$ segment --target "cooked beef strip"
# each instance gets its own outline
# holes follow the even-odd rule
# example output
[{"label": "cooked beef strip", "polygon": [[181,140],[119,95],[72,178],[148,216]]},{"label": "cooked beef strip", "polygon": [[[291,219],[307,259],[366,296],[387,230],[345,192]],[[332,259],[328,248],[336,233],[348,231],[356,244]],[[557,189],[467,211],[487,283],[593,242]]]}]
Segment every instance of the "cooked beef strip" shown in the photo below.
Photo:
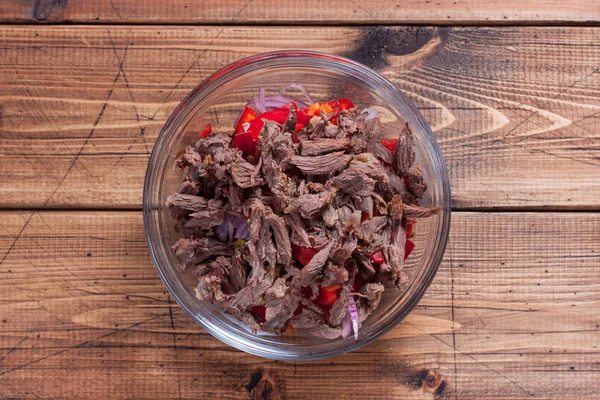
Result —
[{"label": "cooked beef strip", "polygon": [[[338,238],[338,242],[336,242],[336,247],[333,252],[333,259],[338,266],[343,266],[347,260],[351,257],[358,243],[355,233],[351,233],[347,236]],[[341,244],[339,243],[341,239]]]},{"label": "cooked beef strip", "polygon": [[291,242],[296,245],[303,246],[311,246],[310,240],[303,222],[299,214],[293,213],[294,214],[285,215],[284,219],[288,228],[291,232],[290,237]]},{"label": "cooked beef strip", "polygon": [[298,212],[303,218],[310,219],[319,212],[332,201],[336,194],[336,190],[330,189],[329,190],[316,194],[306,194],[292,199],[290,205],[283,211],[288,214]]},{"label": "cooked beef strip", "polygon": [[427,188],[426,182],[425,182],[420,169],[418,166],[411,168],[408,172],[408,187],[411,193],[418,199],[422,199]]},{"label": "cooked beef strip", "polygon": [[385,288],[382,284],[376,283],[366,283],[360,290],[360,294],[365,297],[368,301],[368,308],[375,309],[379,305],[381,298]]},{"label": "cooked beef strip", "polygon": [[298,289],[292,286],[287,286],[285,278],[280,278],[275,281],[272,287],[267,290],[264,295],[265,311],[265,321],[263,325],[263,329],[279,333],[285,329],[287,321],[292,317],[294,312],[298,308],[299,302],[302,296]]},{"label": "cooked beef strip", "polygon": [[261,167],[261,163],[254,165],[251,164],[242,158],[241,157],[235,160],[231,166],[231,175],[235,183],[241,188],[248,188],[258,186],[262,186],[264,182],[260,172]]},{"label": "cooked beef strip", "polygon": [[401,176],[405,176],[408,175],[410,169],[413,165],[415,161],[414,139],[412,131],[408,123],[406,123],[403,130],[399,136],[395,151],[393,155],[392,166],[395,173]]},{"label": "cooked beef strip", "polygon": [[360,210],[363,214],[364,215],[366,215],[367,219],[371,219],[373,217],[374,209],[374,204],[372,195],[367,197],[359,198],[355,199],[355,207]]},{"label": "cooked beef strip", "polygon": [[295,184],[281,169],[274,160],[270,160],[269,165],[265,166],[263,165],[263,170],[266,177],[266,181],[276,201],[275,207],[274,211],[279,213],[288,206],[289,203],[292,199],[296,190]]},{"label": "cooked beef strip", "polygon": [[194,147],[188,146],[185,150],[181,155],[177,156],[174,165],[175,169],[183,172],[186,168],[197,168],[202,162],[202,157]]},{"label": "cooked beef strip", "polygon": [[170,212],[171,217],[178,220],[182,218],[190,212],[195,212],[204,210],[207,206],[209,202],[205,198],[189,194],[172,193],[166,200],[166,205]]},{"label": "cooked beef strip", "polygon": [[277,262],[286,266],[291,264],[292,259],[292,254],[290,238],[285,222],[283,218],[275,214],[270,209],[266,209],[263,215],[263,222],[269,226],[273,232],[277,249]]},{"label": "cooked beef strip", "polygon": [[214,133],[200,140],[196,144],[196,149],[198,153],[205,155],[210,155],[214,157],[217,151],[230,148],[231,138],[229,135],[222,133]]},{"label": "cooked beef strip", "polygon": [[341,324],[342,320],[348,311],[348,297],[352,289],[351,285],[347,282],[342,288],[338,297],[337,301],[332,306],[330,311],[329,324],[332,326],[336,326]]},{"label": "cooked beef strip", "polygon": [[330,240],[329,244],[324,247],[318,252],[314,255],[310,262],[304,266],[301,270],[299,277],[301,286],[306,286],[312,283],[322,271],[326,261],[329,256],[331,249],[333,246],[334,242]]},{"label": "cooked beef strip", "polygon": [[326,286],[341,285],[348,281],[349,277],[348,272],[344,267],[332,264],[328,264],[325,269],[322,284],[322,286]]},{"label": "cooked beef strip", "polygon": [[377,216],[363,222],[358,230],[356,235],[361,239],[367,242],[371,240],[372,236],[379,233],[388,223],[388,216]]},{"label": "cooked beef strip", "polygon": [[232,291],[232,293],[236,293],[240,291],[246,284],[247,277],[247,273],[245,267],[245,261],[248,256],[248,246],[242,246],[235,249],[230,272],[229,281]]},{"label": "cooked beef strip", "polygon": [[300,140],[300,154],[303,156],[315,156],[338,151],[347,149],[350,145],[350,139],[333,139],[319,138],[321,139],[309,140]]},{"label": "cooked beef strip", "polygon": [[367,197],[372,195],[375,187],[375,181],[364,174],[354,169],[348,168],[338,175],[334,177],[331,181],[334,186],[347,194],[358,197]]},{"label": "cooked beef strip", "polygon": [[366,153],[362,153],[350,163],[349,168],[365,175],[379,182],[387,182],[389,179],[388,173],[383,166],[380,161],[376,159],[373,155]]},{"label": "cooked beef strip", "polygon": [[392,271],[392,279],[395,284],[399,283],[403,266],[404,260],[406,236],[406,230],[401,226],[400,222],[392,218],[391,221],[392,228],[391,229],[390,245],[386,246],[386,250],[387,255],[386,259],[388,262]]},{"label": "cooked beef strip", "polygon": [[190,218],[182,225],[187,229],[199,228],[206,230],[214,226],[221,224],[224,220],[229,207],[223,207],[223,202],[219,200],[209,200],[206,209],[190,214]]},{"label": "cooked beef strip", "polygon": [[212,238],[191,239],[181,238],[172,247],[176,254],[181,264],[182,268],[192,267],[216,255],[220,255],[231,256],[233,253],[233,247],[229,244],[225,244]]},{"label": "cooked beef strip", "polygon": [[295,329],[309,329],[318,327],[322,322],[322,315],[315,312],[307,308],[303,308],[300,314],[293,316],[289,321],[290,326]]},{"label": "cooked beef strip", "polygon": [[309,329],[309,333],[313,336],[321,338],[330,339],[334,339],[342,335],[342,329],[338,328],[332,328],[324,323],[321,323],[318,327]]},{"label": "cooked beef strip", "polygon": [[225,278],[215,275],[208,274],[200,277],[197,288],[195,290],[196,296],[202,300],[207,301],[211,303],[221,303],[229,299],[229,295],[223,292],[223,284],[226,283]]},{"label": "cooked beef strip", "polygon": [[180,186],[177,193],[184,194],[198,196],[199,194],[199,189],[196,183],[192,181],[188,180],[185,180]]},{"label": "cooked beef strip", "polygon": [[403,204],[403,215],[407,218],[426,218],[437,214],[441,211],[441,207],[437,206],[433,207],[423,207],[416,205],[407,204]]},{"label": "cooked beef strip", "polygon": [[353,157],[350,155],[344,154],[344,152],[335,152],[329,154],[318,156],[301,156],[295,155],[291,157],[291,163],[297,166],[303,173],[311,175],[328,175],[345,169]]}]

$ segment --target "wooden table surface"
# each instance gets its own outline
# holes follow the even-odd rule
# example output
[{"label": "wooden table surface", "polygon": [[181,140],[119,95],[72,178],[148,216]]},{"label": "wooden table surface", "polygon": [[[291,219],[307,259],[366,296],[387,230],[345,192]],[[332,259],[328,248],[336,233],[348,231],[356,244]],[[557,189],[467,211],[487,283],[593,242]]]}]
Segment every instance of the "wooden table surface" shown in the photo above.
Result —
[{"label": "wooden table surface", "polygon": [[[364,0],[283,2],[274,0],[99,0],[95,1],[5,0],[0,5],[0,257],[0,398],[48,398],[365,399],[567,399],[596,399],[600,397],[600,54],[600,2],[587,0],[419,1]],[[404,322],[377,341],[350,354],[315,362],[277,362],[245,354],[220,342],[195,325],[167,294],[149,257],[141,217],[142,184],[149,153],[160,130],[173,108],[194,86],[221,67],[254,53],[289,48],[316,50],[344,55],[377,69],[413,99],[432,126],[447,161],[453,194],[453,213],[450,240],[440,270],[418,307]]]}]

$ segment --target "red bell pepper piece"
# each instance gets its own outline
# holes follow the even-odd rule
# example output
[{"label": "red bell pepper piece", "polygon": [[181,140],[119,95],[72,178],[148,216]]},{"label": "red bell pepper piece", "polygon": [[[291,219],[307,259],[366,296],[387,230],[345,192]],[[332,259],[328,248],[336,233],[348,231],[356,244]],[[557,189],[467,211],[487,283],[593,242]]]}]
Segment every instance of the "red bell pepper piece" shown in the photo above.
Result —
[{"label": "red bell pepper piece", "polygon": [[311,118],[312,117],[307,114],[308,109],[298,109],[296,112],[296,118],[297,124],[299,123],[304,125],[308,124]]},{"label": "red bell pepper piece", "polygon": [[255,156],[257,151],[256,140],[250,132],[244,132],[233,137],[231,146],[236,149],[240,151],[246,157],[251,156]]},{"label": "red bell pepper piece", "polygon": [[292,245],[292,255],[294,259],[304,266],[310,262],[314,256],[318,251],[317,249],[310,247]]},{"label": "red bell pepper piece", "polygon": [[355,107],[353,103],[348,99],[345,98],[338,100],[340,110],[349,110]]},{"label": "red bell pepper piece", "polygon": [[259,321],[260,323],[264,323],[266,320],[266,308],[263,306],[254,306],[250,308],[250,313],[254,315]]},{"label": "red bell pepper piece", "polygon": [[413,250],[415,246],[415,245],[412,241],[407,239],[405,243],[405,251],[404,260],[406,260]]},{"label": "red bell pepper piece", "polygon": [[235,127],[234,134],[235,135],[239,134],[244,132],[244,123],[246,127],[248,127],[250,122],[251,122],[256,119],[257,115],[256,111],[248,107],[245,107]]},{"label": "red bell pepper piece", "polygon": [[319,289],[319,293],[315,303],[325,306],[329,306],[334,304],[337,300],[338,296],[338,292],[341,286],[337,285],[322,287]]},{"label": "red bell pepper piece", "polygon": [[394,153],[396,149],[397,145],[397,139],[388,139],[386,140],[380,140],[380,143],[385,147],[391,152]]},{"label": "red bell pepper piece", "polygon": [[414,231],[414,226],[416,222],[414,219],[407,219],[406,226],[406,237],[409,238],[413,235]]},{"label": "red bell pepper piece", "polygon": [[273,121],[281,125],[283,125],[287,120],[289,116],[290,112],[290,107],[281,107],[261,114],[257,116],[257,119],[263,119]]},{"label": "red bell pepper piece", "polygon": [[370,257],[371,261],[375,264],[382,264],[385,262],[385,258],[383,252],[379,250],[372,253],[371,253]]},{"label": "red bell pepper piece", "polygon": [[210,123],[208,123],[201,130],[199,135],[200,139],[204,138],[208,136],[212,133],[212,127]]},{"label": "red bell pepper piece", "polygon": [[303,266],[309,263],[318,251],[317,249],[311,247],[292,245],[292,255],[293,259],[300,263]]}]

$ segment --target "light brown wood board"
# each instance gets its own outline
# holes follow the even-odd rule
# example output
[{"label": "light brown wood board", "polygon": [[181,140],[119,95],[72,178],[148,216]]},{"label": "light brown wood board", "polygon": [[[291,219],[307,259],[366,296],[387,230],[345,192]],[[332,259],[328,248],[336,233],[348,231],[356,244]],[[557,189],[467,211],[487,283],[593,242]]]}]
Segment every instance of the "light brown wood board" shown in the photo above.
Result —
[{"label": "light brown wood board", "polygon": [[244,354],[213,338],[196,325],[168,296],[149,257],[140,212],[1,212],[0,217],[0,255],[4,255],[0,269],[0,398],[58,397],[85,398],[246,398],[262,378],[279,398],[391,398],[420,399],[597,398],[600,332],[598,309],[600,302],[600,213],[456,213],[445,258],[425,297],[409,317],[381,339],[351,354],[316,362],[276,362]]},{"label": "light brown wood board", "polygon": [[516,0],[494,1],[466,0],[409,0],[405,1],[363,0],[333,0],[325,1],[309,0],[298,2],[271,0],[235,0],[229,1],[207,0],[99,0],[95,1],[21,0],[5,0],[0,7],[0,20],[4,22],[51,23],[105,23],[128,24],[132,23],[207,24],[305,24],[328,25],[351,24],[433,24],[437,25],[462,24],[549,24],[598,23],[600,19],[600,4],[595,1],[577,0],[573,1],[559,0]]},{"label": "light brown wood board", "polygon": [[448,165],[455,209],[566,209],[597,210],[600,205],[600,139],[598,135],[600,102],[600,28],[539,27],[461,28],[402,27],[285,27],[242,26],[238,27],[9,26],[0,26],[0,171],[0,208],[91,208],[140,209],[143,178],[152,145],[167,117],[182,98],[198,83],[220,68],[243,57],[266,51],[290,48],[302,48],[345,55],[375,68],[411,97],[429,121],[438,138]]}]

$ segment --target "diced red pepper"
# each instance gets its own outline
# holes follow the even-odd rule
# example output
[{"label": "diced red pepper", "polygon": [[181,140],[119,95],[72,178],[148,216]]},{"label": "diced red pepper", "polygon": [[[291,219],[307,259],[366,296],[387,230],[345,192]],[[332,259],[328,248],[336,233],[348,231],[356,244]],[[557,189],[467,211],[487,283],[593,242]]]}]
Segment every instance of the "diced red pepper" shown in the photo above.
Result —
[{"label": "diced red pepper", "polygon": [[385,262],[385,258],[383,252],[379,250],[372,253],[371,252],[370,258],[373,263],[378,264],[382,264]]},{"label": "diced red pepper", "polygon": [[340,110],[340,105],[338,100],[331,100],[326,103],[330,106],[332,106],[331,107],[335,113],[339,114]]},{"label": "diced red pepper", "polygon": [[265,322],[266,320],[266,308],[263,306],[254,306],[250,308],[250,313],[254,315],[259,321],[261,323]]},{"label": "diced red pepper", "polygon": [[414,219],[407,219],[406,226],[406,237],[409,238],[413,235],[414,231],[414,226],[416,222]]},{"label": "diced red pepper", "polygon": [[404,176],[402,178],[404,182],[408,187],[409,183],[408,177]]},{"label": "diced red pepper", "polygon": [[333,305],[337,300],[338,296],[338,292],[341,286],[337,285],[322,287],[319,289],[319,293],[316,302],[321,305],[328,306]]},{"label": "diced red pepper", "polygon": [[367,220],[371,219],[368,213],[367,213],[363,211],[361,214],[361,222],[363,222]]},{"label": "diced red pepper", "polygon": [[200,139],[204,138],[208,136],[212,133],[212,127],[210,123],[208,123],[201,130],[199,135]]},{"label": "diced red pepper", "polygon": [[244,132],[244,126],[248,127],[250,122],[251,122],[256,119],[257,115],[256,111],[248,107],[245,107],[235,127],[234,134],[235,135],[239,134]]},{"label": "diced red pepper", "polygon": [[345,98],[338,100],[340,110],[349,110],[355,107],[353,103],[348,99]]},{"label": "diced red pepper", "polygon": [[292,255],[293,259],[300,263],[303,266],[309,263],[318,251],[317,249],[311,247],[292,245]]},{"label": "diced red pepper", "polygon": [[256,145],[256,141],[250,132],[244,132],[233,137],[231,146],[236,149],[242,152],[245,157],[252,156],[256,155],[257,146]]},{"label": "diced red pepper", "polygon": [[396,149],[397,145],[397,139],[387,139],[385,140],[380,140],[380,143],[385,147],[391,152],[394,153]]},{"label": "diced red pepper", "polygon": [[296,118],[297,124],[299,123],[304,125],[308,124],[311,118],[312,117],[307,114],[308,109],[298,109],[296,112]]},{"label": "diced red pepper", "polygon": [[407,239],[405,243],[405,251],[404,260],[406,260],[414,249],[415,245],[412,241]]},{"label": "diced red pepper", "polygon": [[295,132],[297,132],[301,130],[305,127],[305,124],[299,123],[301,122],[296,122],[295,128]]},{"label": "diced red pepper", "polygon": [[290,112],[290,107],[281,107],[261,114],[257,116],[257,119],[263,119],[273,121],[281,125],[283,125],[287,120],[289,116]]}]

